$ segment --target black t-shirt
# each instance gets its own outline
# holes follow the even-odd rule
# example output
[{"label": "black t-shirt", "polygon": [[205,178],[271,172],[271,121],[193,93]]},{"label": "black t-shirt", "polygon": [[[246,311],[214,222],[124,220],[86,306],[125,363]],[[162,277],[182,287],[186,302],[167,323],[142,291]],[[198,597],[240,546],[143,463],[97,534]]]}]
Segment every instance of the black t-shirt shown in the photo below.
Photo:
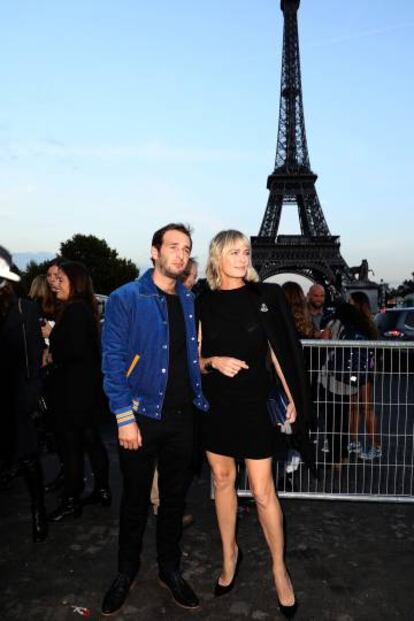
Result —
[{"label": "black t-shirt", "polygon": [[190,405],[193,399],[193,392],[191,387],[188,368],[188,364],[186,344],[186,331],[183,313],[180,301],[178,296],[166,293],[157,287],[159,293],[166,298],[168,307],[169,333],[169,355],[168,378],[166,392],[164,402],[163,409],[179,409]]}]

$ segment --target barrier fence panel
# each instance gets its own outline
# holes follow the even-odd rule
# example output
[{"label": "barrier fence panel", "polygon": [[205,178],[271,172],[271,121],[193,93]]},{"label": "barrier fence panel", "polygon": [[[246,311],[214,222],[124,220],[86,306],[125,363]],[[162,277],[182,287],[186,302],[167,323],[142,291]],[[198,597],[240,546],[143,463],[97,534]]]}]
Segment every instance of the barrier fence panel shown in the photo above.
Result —
[{"label": "barrier fence panel", "polygon": [[[274,462],[274,476],[280,497],[408,502],[414,502],[414,342],[397,343],[384,341],[302,341],[310,381],[313,413],[310,428],[310,441],[313,445],[316,467],[316,476],[302,460],[294,444],[294,436],[289,436],[286,441],[290,447],[283,461]],[[251,497],[243,464],[239,465],[238,496]]]}]

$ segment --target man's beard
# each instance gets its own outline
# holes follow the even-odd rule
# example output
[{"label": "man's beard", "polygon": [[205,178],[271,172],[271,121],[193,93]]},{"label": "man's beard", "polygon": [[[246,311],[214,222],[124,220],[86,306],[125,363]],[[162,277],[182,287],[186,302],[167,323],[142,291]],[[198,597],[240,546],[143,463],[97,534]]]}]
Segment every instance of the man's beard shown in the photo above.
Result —
[{"label": "man's beard", "polygon": [[177,272],[171,272],[166,265],[166,261],[161,258],[160,257],[157,267],[159,271],[163,276],[176,280],[180,278],[185,271],[186,266],[185,264],[181,270]]}]

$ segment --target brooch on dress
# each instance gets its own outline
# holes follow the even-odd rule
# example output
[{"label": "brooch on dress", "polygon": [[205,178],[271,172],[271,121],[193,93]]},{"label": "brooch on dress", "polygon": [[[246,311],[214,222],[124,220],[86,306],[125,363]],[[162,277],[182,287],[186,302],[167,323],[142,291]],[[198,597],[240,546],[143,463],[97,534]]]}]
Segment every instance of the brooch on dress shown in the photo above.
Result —
[{"label": "brooch on dress", "polygon": [[268,308],[266,304],[264,303],[262,303],[260,308],[260,312],[268,312],[269,309]]}]

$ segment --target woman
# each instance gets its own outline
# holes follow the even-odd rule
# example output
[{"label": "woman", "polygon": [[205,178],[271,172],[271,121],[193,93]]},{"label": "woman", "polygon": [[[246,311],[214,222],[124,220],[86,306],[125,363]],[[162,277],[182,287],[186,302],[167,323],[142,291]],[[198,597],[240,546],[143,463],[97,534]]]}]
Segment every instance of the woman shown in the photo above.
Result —
[{"label": "woman", "polygon": [[37,306],[33,302],[17,297],[11,282],[19,282],[20,276],[11,270],[12,263],[11,256],[4,248],[0,246],[0,385],[2,426],[0,458],[9,465],[14,461],[21,467],[31,500],[33,541],[39,543],[46,539],[48,532],[43,490],[43,475],[39,455],[39,446],[36,428],[32,416],[36,408],[41,389],[40,372],[43,347]]},{"label": "woman", "polygon": [[[49,342],[49,337],[54,325],[59,305],[56,295],[58,283],[58,275],[59,265],[63,260],[57,257],[48,263],[46,275],[42,274],[35,277],[32,282],[28,296],[38,304],[41,317],[41,329],[46,347],[43,353],[43,400],[47,407],[42,419],[45,435],[46,446],[50,452],[58,452],[54,435],[52,422],[53,416],[51,409],[49,373],[50,369],[47,365]],[[46,484],[44,489],[46,493],[57,491],[63,486],[63,469],[60,459],[60,467],[57,476],[52,480]]]},{"label": "woman", "polygon": [[[348,462],[348,453],[360,453],[362,448],[358,441],[359,413],[361,406],[373,439],[377,439],[375,416],[372,407],[372,374],[374,363],[373,351],[366,347],[357,344],[353,346],[336,346],[331,349],[319,375],[320,389],[318,397],[320,403],[325,403],[326,420],[325,427],[330,443],[332,462],[335,469],[341,471],[342,466]],[[337,307],[334,318],[327,324],[332,340],[362,341],[375,338],[376,328],[366,316],[352,303],[342,303]],[[373,447],[375,452],[380,456],[380,448]],[[360,293],[354,294],[359,301]],[[371,458],[365,456],[365,451],[361,458]],[[347,442],[350,434],[352,440]]]},{"label": "woman", "polygon": [[32,281],[28,296],[38,304],[41,317],[46,320],[49,319],[53,320],[55,313],[55,302],[54,297],[49,287],[46,275],[42,274],[35,277]]},{"label": "woman", "polygon": [[[378,421],[373,406],[373,373],[375,364],[373,350],[362,351],[367,359],[366,369],[360,369],[360,376],[359,389],[357,395],[353,397],[351,404],[351,410],[350,427],[351,441],[348,447],[349,451],[358,454],[362,460],[371,460],[383,456],[379,436]],[[358,326],[361,339],[378,340],[378,330],[372,318],[372,314],[368,296],[363,292],[357,291],[350,294],[350,302],[358,312]],[[358,439],[360,416],[361,411],[364,429],[364,435],[367,439],[367,445],[363,451],[362,446]]]},{"label": "woman", "polygon": [[298,335],[299,339],[311,339],[322,338],[324,331],[314,327],[304,293],[301,287],[297,282],[289,281],[281,285],[284,292],[291,311]]},{"label": "woman", "polygon": [[202,293],[198,301],[199,330],[201,345],[200,364],[204,379],[204,387],[210,403],[210,413],[204,417],[202,435],[214,481],[216,510],[223,551],[223,568],[215,586],[215,596],[226,594],[233,588],[242,557],[242,552],[236,541],[236,521],[237,499],[235,488],[236,474],[236,459],[244,459],[250,487],[256,502],[260,522],[272,556],[274,581],[280,609],[286,616],[293,616],[297,607],[294,591],[284,560],[283,517],[272,478],[272,459],[275,449],[276,431],[272,426],[266,405],[271,383],[269,357],[289,399],[286,414],[288,422],[293,424],[297,418],[301,425],[307,415],[306,379],[301,350],[284,295],[277,285],[259,284],[257,275],[251,265],[249,240],[240,232],[231,230],[218,233],[210,244],[206,277],[211,290]]},{"label": "woman", "polygon": [[[55,325],[50,335],[50,359],[53,364],[51,394],[59,453],[63,463],[64,482],[62,502],[49,516],[50,521],[60,521],[68,517],[78,517],[81,513],[82,504],[99,503],[107,507],[112,500],[108,482],[108,457],[98,431],[99,413],[101,402],[100,353],[97,308],[90,277],[82,263],[67,261],[59,266],[57,297],[61,304]],[[83,487],[83,472],[84,450],[87,450],[95,479],[95,488],[91,495],[81,503],[80,497]]]}]

